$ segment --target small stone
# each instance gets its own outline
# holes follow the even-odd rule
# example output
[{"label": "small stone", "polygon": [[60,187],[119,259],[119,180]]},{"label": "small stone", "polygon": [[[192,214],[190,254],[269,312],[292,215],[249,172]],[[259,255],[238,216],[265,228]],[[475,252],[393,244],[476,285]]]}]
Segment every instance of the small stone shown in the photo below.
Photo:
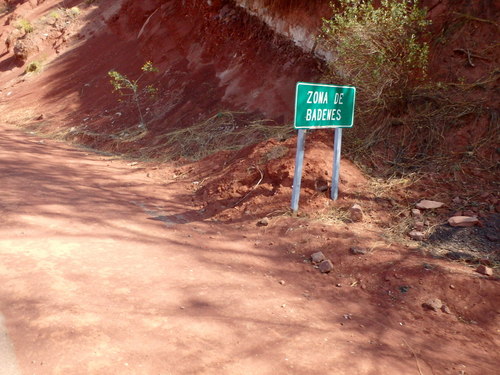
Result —
[{"label": "small stone", "polygon": [[423,217],[422,216],[422,212],[418,209],[412,209],[411,212],[412,217],[417,218]]},{"label": "small stone", "polygon": [[480,273],[487,276],[492,276],[493,274],[493,269],[484,265],[479,265],[476,270],[476,272]]},{"label": "small stone", "polygon": [[350,248],[350,252],[355,255],[365,255],[367,252],[367,250],[363,248],[355,246],[354,246]]},{"label": "small stone", "polygon": [[423,200],[416,204],[416,207],[419,209],[436,209],[441,207],[444,206],[444,203],[436,201],[427,200]]},{"label": "small stone", "polygon": [[471,227],[476,225],[479,221],[477,217],[472,216],[454,216],[450,218],[449,217],[448,222],[449,224],[454,227]]},{"label": "small stone", "polygon": [[332,271],[333,269],[333,265],[331,261],[329,260],[323,260],[319,265],[319,269],[321,273],[328,273]]},{"label": "small stone", "polygon": [[41,114],[35,118],[36,121],[40,121],[44,119],[44,115],[42,114]]},{"label": "small stone", "polygon": [[341,286],[342,288],[342,284],[338,283],[337,282],[336,287],[340,288]]},{"label": "small stone", "polygon": [[452,283],[450,286],[449,284],[449,288],[453,290],[455,289],[455,287]]},{"label": "small stone", "polygon": [[451,314],[451,311],[448,306],[443,304],[442,308],[441,306],[441,310],[443,313],[450,314]]},{"label": "small stone", "polygon": [[415,222],[414,227],[415,230],[421,232],[423,231],[425,226],[424,222],[420,221],[416,221],[418,222]]},{"label": "small stone", "polygon": [[351,220],[354,222],[361,222],[363,219],[363,212],[361,206],[357,204],[354,204],[350,209],[349,211]]},{"label": "small stone", "polygon": [[269,224],[269,219],[266,217],[258,221],[257,225],[260,226],[268,226]]},{"label": "small stone", "polygon": [[456,204],[459,204],[463,201],[459,198],[461,197],[456,196],[458,197],[453,198],[452,201],[452,202]]},{"label": "small stone", "polygon": [[428,300],[422,304],[422,307],[429,310],[436,311],[440,310],[442,308],[443,304],[441,300],[437,298],[433,298]]},{"label": "small stone", "polygon": [[280,280],[279,283],[279,284],[284,285],[285,285],[285,281],[284,280]]},{"label": "small stone", "polygon": [[322,261],[326,260],[326,258],[324,254],[320,251],[319,252],[313,253],[311,256],[311,258],[312,262],[317,264],[322,262]]},{"label": "small stone", "polygon": [[414,230],[415,231],[412,231],[408,234],[410,238],[416,241],[423,241],[425,238],[425,234],[422,232]]},{"label": "small stone", "polygon": [[466,210],[462,212],[462,216],[468,216],[473,217],[475,214],[475,212],[471,210]]}]

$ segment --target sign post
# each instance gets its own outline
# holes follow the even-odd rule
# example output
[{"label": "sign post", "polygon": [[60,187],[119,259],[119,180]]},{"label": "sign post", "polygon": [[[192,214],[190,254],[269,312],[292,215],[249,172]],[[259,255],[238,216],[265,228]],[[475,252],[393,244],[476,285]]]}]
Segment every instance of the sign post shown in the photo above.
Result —
[{"label": "sign post", "polygon": [[331,196],[331,200],[338,200],[338,192],[339,180],[341,149],[342,132],[342,128],[336,128],[334,132],[334,149],[333,166],[332,175]]},{"label": "sign post", "polygon": [[292,195],[292,200],[291,207],[294,212],[298,212],[298,205],[300,193],[305,142],[305,130],[312,129],[335,128],[334,153],[331,194],[331,199],[336,200],[338,197],[338,189],[339,177],[342,128],[349,128],[353,126],[356,89],[351,86],[344,86],[310,83],[298,82],[296,88],[294,128],[298,130],[296,161]]},{"label": "sign post", "polygon": [[298,131],[297,145],[295,165],[295,170],[292,191],[292,200],[291,207],[293,212],[297,212],[298,208],[300,193],[301,182],[303,162],[304,157],[305,143],[305,136],[306,130],[300,128]]}]

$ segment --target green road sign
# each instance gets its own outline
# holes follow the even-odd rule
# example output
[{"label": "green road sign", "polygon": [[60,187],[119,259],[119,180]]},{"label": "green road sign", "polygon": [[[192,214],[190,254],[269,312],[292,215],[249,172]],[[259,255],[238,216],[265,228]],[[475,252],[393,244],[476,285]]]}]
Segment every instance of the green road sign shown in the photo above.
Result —
[{"label": "green road sign", "polygon": [[294,127],[298,129],[331,128],[349,128],[353,126],[354,116],[355,97],[356,91],[355,87],[298,82],[296,88],[295,116]]}]

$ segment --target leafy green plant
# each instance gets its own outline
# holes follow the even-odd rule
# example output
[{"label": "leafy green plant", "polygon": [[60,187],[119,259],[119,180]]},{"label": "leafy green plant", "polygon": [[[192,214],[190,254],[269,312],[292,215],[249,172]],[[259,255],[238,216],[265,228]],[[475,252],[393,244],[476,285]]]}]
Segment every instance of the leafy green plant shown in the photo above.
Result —
[{"label": "leafy green plant", "polygon": [[75,18],[79,16],[81,12],[81,10],[76,6],[75,6],[66,10],[66,12],[70,17]]},{"label": "leafy green plant", "polygon": [[33,32],[34,30],[34,28],[30,21],[25,19],[19,19],[16,24],[16,28],[22,31],[27,34]]},{"label": "leafy green plant", "polygon": [[113,87],[113,91],[119,93],[120,96],[128,96],[135,104],[137,108],[140,120],[140,127],[147,127],[142,113],[140,99],[141,94],[144,93],[153,96],[157,94],[157,89],[152,85],[148,85],[141,89],[139,85],[140,80],[144,77],[145,74],[158,72],[158,69],[153,65],[151,61],[147,61],[141,68],[142,72],[138,78],[134,80],[129,78],[125,75],[115,70],[108,71],[108,75],[110,78],[110,82]]},{"label": "leafy green plant", "polygon": [[38,73],[41,71],[42,67],[42,62],[40,61],[31,61],[27,66],[25,71],[26,75],[28,73]]},{"label": "leafy green plant", "polygon": [[332,52],[334,59],[329,63],[327,77],[331,80],[339,80],[357,87],[360,98],[367,104],[381,108],[387,108],[396,100],[400,100],[412,83],[425,76],[428,59],[428,45],[420,40],[429,22],[426,18],[426,12],[418,6],[418,0],[380,0],[380,6],[375,6],[373,0],[339,0],[330,4],[333,12],[332,18],[323,20],[321,39],[326,49]]},{"label": "leafy green plant", "polygon": [[56,20],[60,18],[61,18],[61,13],[62,13],[60,9],[55,9],[48,13],[47,17]]}]

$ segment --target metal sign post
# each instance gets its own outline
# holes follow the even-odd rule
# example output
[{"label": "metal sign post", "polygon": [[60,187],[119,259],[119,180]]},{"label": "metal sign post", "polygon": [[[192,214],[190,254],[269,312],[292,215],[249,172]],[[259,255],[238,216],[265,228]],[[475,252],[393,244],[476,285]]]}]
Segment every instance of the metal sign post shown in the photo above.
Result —
[{"label": "metal sign post", "polygon": [[339,175],[340,169],[341,146],[342,134],[342,128],[337,128],[334,132],[334,148],[333,167],[332,174],[331,197],[332,200],[337,200],[338,198]]},{"label": "metal sign post", "polygon": [[302,173],[304,155],[305,145],[305,140],[306,130],[302,129],[298,130],[297,146],[295,164],[295,168],[293,184],[292,189],[292,200],[291,207],[294,213],[298,211],[300,192]]},{"label": "metal sign post", "polygon": [[336,200],[338,196],[340,161],[342,132],[342,128],[348,128],[353,127],[356,89],[351,86],[344,86],[310,83],[298,82],[296,88],[295,115],[294,128],[298,130],[297,146],[291,206],[293,212],[297,212],[300,195],[300,189],[302,174],[305,143],[305,129],[335,128],[334,151],[334,155],[332,176],[331,199]]}]

